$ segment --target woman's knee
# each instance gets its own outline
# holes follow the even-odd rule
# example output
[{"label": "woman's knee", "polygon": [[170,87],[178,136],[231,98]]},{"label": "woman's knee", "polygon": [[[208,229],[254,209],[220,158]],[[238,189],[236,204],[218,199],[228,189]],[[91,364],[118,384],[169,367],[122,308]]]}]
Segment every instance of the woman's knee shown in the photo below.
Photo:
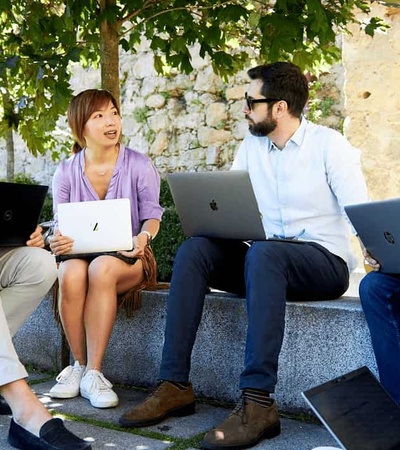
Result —
[{"label": "woman's knee", "polygon": [[119,276],[120,272],[118,268],[121,263],[127,264],[111,256],[100,256],[94,260],[89,264],[88,271],[88,280],[89,284],[99,285],[112,283],[116,283]]},{"label": "woman's knee", "polygon": [[77,285],[87,282],[88,274],[88,265],[86,261],[77,259],[75,260],[68,260],[61,263],[59,270],[59,280],[62,287],[66,286],[67,287],[72,284]]}]

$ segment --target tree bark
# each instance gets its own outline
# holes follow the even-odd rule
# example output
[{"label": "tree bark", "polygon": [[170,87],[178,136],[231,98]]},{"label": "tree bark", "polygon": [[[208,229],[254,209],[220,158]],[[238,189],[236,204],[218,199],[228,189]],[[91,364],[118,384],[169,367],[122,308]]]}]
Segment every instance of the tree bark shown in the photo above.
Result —
[{"label": "tree bark", "polygon": [[[100,25],[100,48],[101,80],[102,88],[107,90],[112,93],[112,94],[120,105],[119,65],[119,35],[118,30],[115,25],[111,24],[106,20],[103,20]],[[116,0],[100,0],[100,12],[103,12],[109,6],[113,6],[116,4]]]},{"label": "tree bark", "polygon": [[12,128],[11,128],[7,130],[6,137],[6,141],[7,161],[7,165],[6,178],[8,182],[12,182],[14,178],[15,172],[15,155],[14,148],[13,133]]},{"label": "tree bark", "polygon": [[6,179],[8,182],[12,182],[14,178],[15,172],[15,156],[13,136],[13,129],[14,115],[13,106],[8,90],[8,80],[6,75],[3,75],[3,82],[4,90],[2,94],[2,99],[4,114],[4,120],[8,120],[8,128],[6,132],[5,138],[6,142]]}]

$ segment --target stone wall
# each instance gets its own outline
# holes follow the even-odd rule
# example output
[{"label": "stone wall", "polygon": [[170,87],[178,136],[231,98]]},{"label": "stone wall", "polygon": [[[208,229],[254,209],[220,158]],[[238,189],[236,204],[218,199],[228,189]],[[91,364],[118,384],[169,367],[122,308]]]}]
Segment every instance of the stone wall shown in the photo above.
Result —
[{"label": "stone wall", "polygon": [[[344,130],[347,137],[354,145],[362,150],[363,166],[372,199],[381,199],[400,196],[400,95],[399,91],[400,81],[400,8],[387,7],[374,1],[371,6],[373,15],[384,18],[391,28],[385,33],[378,33],[372,38],[353,27],[351,35],[345,35],[343,42],[343,61],[345,69],[345,102],[347,117]],[[361,13],[358,18],[363,19]]]},{"label": "stone wall", "polygon": [[[172,72],[166,77],[159,76],[155,71],[153,65],[153,55],[145,42],[139,47],[136,55],[122,53],[120,66],[121,92],[121,106],[123,121],[124,142],[130,147],[150,155],[160,172],[226,169],[230,167],[235,151],[247,131],[247,124],[242,113],[244,95],[248,81],[246,71],[239,73],[226,83],[214,74],[210,62],[199,58],[195,47],[192,52],[195,70],[190,76]],[[16,142],[16,173],[25,173],[33,175],[40,182],[50,183],[56,166],[49,156],[34,158],[28,153],[23,143],[17,137]],[[71,83],[74,91],[78,92],[87,88],[100,87],[100,70],[82,70],[79,66],[75,66]],[[5,151],[0,151],[0,177],[5,177],[6,159]],[[64,120],[60,120],[60,127],[65,133],[69,132]],[[0,150],[5,147],[5,143],[0,141]]]}]

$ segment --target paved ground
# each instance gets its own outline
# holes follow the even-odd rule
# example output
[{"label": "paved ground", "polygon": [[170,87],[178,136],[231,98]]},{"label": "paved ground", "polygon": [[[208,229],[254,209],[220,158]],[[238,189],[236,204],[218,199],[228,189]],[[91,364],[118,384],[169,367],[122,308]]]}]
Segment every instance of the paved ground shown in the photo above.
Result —
[{"label": "paved ground", "polygon": [[[55,381],[48,381],[47,374],[35,374],[30,377],[34,391],[40,396],[43,403],[58,416],[66,421],[69,429],[78,435],[92,442],[92,450],[192,450],[200,448],[199,443],[205,432],[222,421],[229,414],[230,409],[212,405],[208,403],[198,402],[196,409],[196,414],[186,417],[169,419],[161,424],[146,428],[131,430],[124,429],[118,426],[118,419],[123,412],[133,405],[141,401],[147,394],[141,390],[115,388],[121,401],[117,408],[102,410],[91,407],[88,401],[80,397],[74,399],[59,401],[54,401],[46,394]],[[327,445],[335,445],[335,441],[322,426],[282,417],[282,432],[280,436],[269,441],[263,441],[253,448],[257,450],[265,449],[274,450],[310,450],[318,446]],[[6,440],[10,418],[6,416],[0,416],[0,450],[12,450]]]}]

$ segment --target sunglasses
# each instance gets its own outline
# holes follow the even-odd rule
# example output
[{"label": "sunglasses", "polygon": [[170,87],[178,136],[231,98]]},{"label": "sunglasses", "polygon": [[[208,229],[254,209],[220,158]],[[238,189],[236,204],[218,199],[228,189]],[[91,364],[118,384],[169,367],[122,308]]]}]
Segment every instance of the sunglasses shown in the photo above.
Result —
[{"label": "sunglasses", "polygon": [[280,101],[280,99],[275,98],[271,98],[255,99],[247,95],[247,93],[245,93],[245,98],[247,107],[249,110],[253,110],[253,104],[258,103],[271,103],[276,101]]}]

